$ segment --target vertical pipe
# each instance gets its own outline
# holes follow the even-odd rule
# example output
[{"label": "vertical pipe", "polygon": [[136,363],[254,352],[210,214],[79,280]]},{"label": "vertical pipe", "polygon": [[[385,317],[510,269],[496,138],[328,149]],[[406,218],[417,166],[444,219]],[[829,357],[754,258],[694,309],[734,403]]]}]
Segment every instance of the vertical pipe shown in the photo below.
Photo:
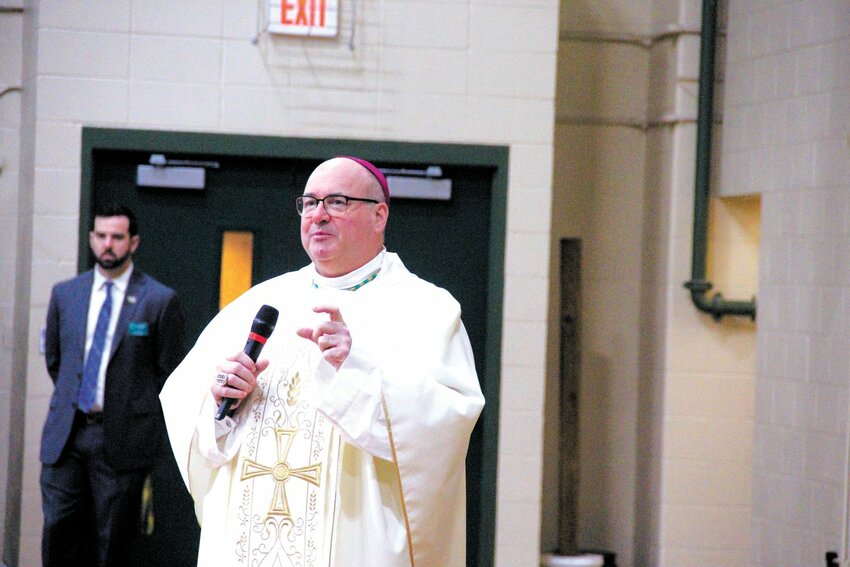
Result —
[{"label": "vertical pipe", "polygon": [[707,293],[713,286],[706,278],[706,255],[708,236],[708,217],[709,211],[714,93],[714,78],[716,39],[717,2],[713,0],[704,0],[702,6],[698,108],[693,232],[692,241],[692,261],[691,280],[683,285],[690,290],[693,303],[701,311],[712,315],[714,319],[719,321],[725,315],[747,316],[755,320],[756,311],[755,298],[750,301],[726,301],[719,292],[710,299],[706,298]]},{"label": "vertical pipe", "polygon": [[692,269],[692,281],[705,282],[706,273],[706,255],[708,232],[708,208],[710,193],[712,122],[713,122],[715,53],[717,6],[715,0],[704,0],[702,4],[702,14],[699,75],[695,181],[695,194],[693,228]]}]

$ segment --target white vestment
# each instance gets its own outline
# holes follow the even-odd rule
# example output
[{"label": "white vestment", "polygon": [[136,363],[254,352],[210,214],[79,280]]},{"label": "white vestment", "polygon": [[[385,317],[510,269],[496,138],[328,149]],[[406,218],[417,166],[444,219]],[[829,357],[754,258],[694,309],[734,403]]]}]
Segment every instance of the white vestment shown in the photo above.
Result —
[{"label": "white vestment", "polygon": [[[465,500],[465,460],[469,438],[484,403],[459,305],[449,293],[411,274],[395,254],[384,252],[370,264],[381,267],[377,277],[353,291],[315,287],[318,277],[312,265],[258,284],[220,312],[206,328],[191,352],[170,377],[160,395],[170,440],[180,471],[194,499],[202,531],[198,564],[312,567],[459,567],[465,564],[466,505]],[[251,395],[222,429],[214,423],[215,404],[209,391],[218,363],[243,346],[254,315],[264,303],[280,310],[279,320],[260,357],[271,360]],[[296,328],[312,327],[329,316],[312,312],[316,305],[337,305],[352,337],[352,350],[338,371],[324,359],[314,343],[296,336]]]}]

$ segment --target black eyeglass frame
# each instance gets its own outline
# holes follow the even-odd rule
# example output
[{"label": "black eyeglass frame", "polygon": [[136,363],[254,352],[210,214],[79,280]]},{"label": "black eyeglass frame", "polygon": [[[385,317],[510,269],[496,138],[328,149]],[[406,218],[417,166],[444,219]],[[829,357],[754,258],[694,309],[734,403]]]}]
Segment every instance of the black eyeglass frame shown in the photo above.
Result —
[{"label": "black eyeglass frame", "polygon": [[[297,211],[300,216],[304,216],[304,203],[305,199],[310,199],[315,201],[315,211],[318,207],[319,203],[324,203],[325,200],[330,198],[343,199],[345,202],[345,209],[337,214],[344,214],[348,208],[349,202],[354,201],[367,202],[375,204],[381,203],[380,201],[373,199],[352,197],[342,194],[330,194],[321,199],[310,195],[303,195],[296,197],[295,202]],[[330,214],[332,213],[325,205],[325,210]],[[311,211],[306,214],[309,214],[313,211]]]}]

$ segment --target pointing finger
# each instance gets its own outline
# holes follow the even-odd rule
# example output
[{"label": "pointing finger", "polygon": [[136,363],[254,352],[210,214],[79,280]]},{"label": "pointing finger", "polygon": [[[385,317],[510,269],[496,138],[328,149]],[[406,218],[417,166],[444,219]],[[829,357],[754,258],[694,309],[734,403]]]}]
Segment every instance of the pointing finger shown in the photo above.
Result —
[{"label": "pointing finger", "polygon": [[327,313],[330,317],[331,322],[344,322],[340,311],[338,307],[330,305],[318,305],[313,308],[313,311],[317,313]]}]

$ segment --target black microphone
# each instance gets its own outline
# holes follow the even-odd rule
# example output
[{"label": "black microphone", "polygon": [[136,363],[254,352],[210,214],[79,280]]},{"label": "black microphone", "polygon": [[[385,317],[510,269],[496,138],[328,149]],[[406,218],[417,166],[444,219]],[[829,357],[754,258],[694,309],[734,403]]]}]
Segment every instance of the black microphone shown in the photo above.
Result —
[{"label": "black microphone", "polygon": [[[259,310],[254,318],[248,338],[243,351],[254,362],[256,362],[267,340],[274,330],[280,312],[275,308],[268,305],[263,305]],[[231,406],[237,400],[230,398],[223,398],[222,402],[215,417],[216,420],[222,420],[230,411]]]}]

